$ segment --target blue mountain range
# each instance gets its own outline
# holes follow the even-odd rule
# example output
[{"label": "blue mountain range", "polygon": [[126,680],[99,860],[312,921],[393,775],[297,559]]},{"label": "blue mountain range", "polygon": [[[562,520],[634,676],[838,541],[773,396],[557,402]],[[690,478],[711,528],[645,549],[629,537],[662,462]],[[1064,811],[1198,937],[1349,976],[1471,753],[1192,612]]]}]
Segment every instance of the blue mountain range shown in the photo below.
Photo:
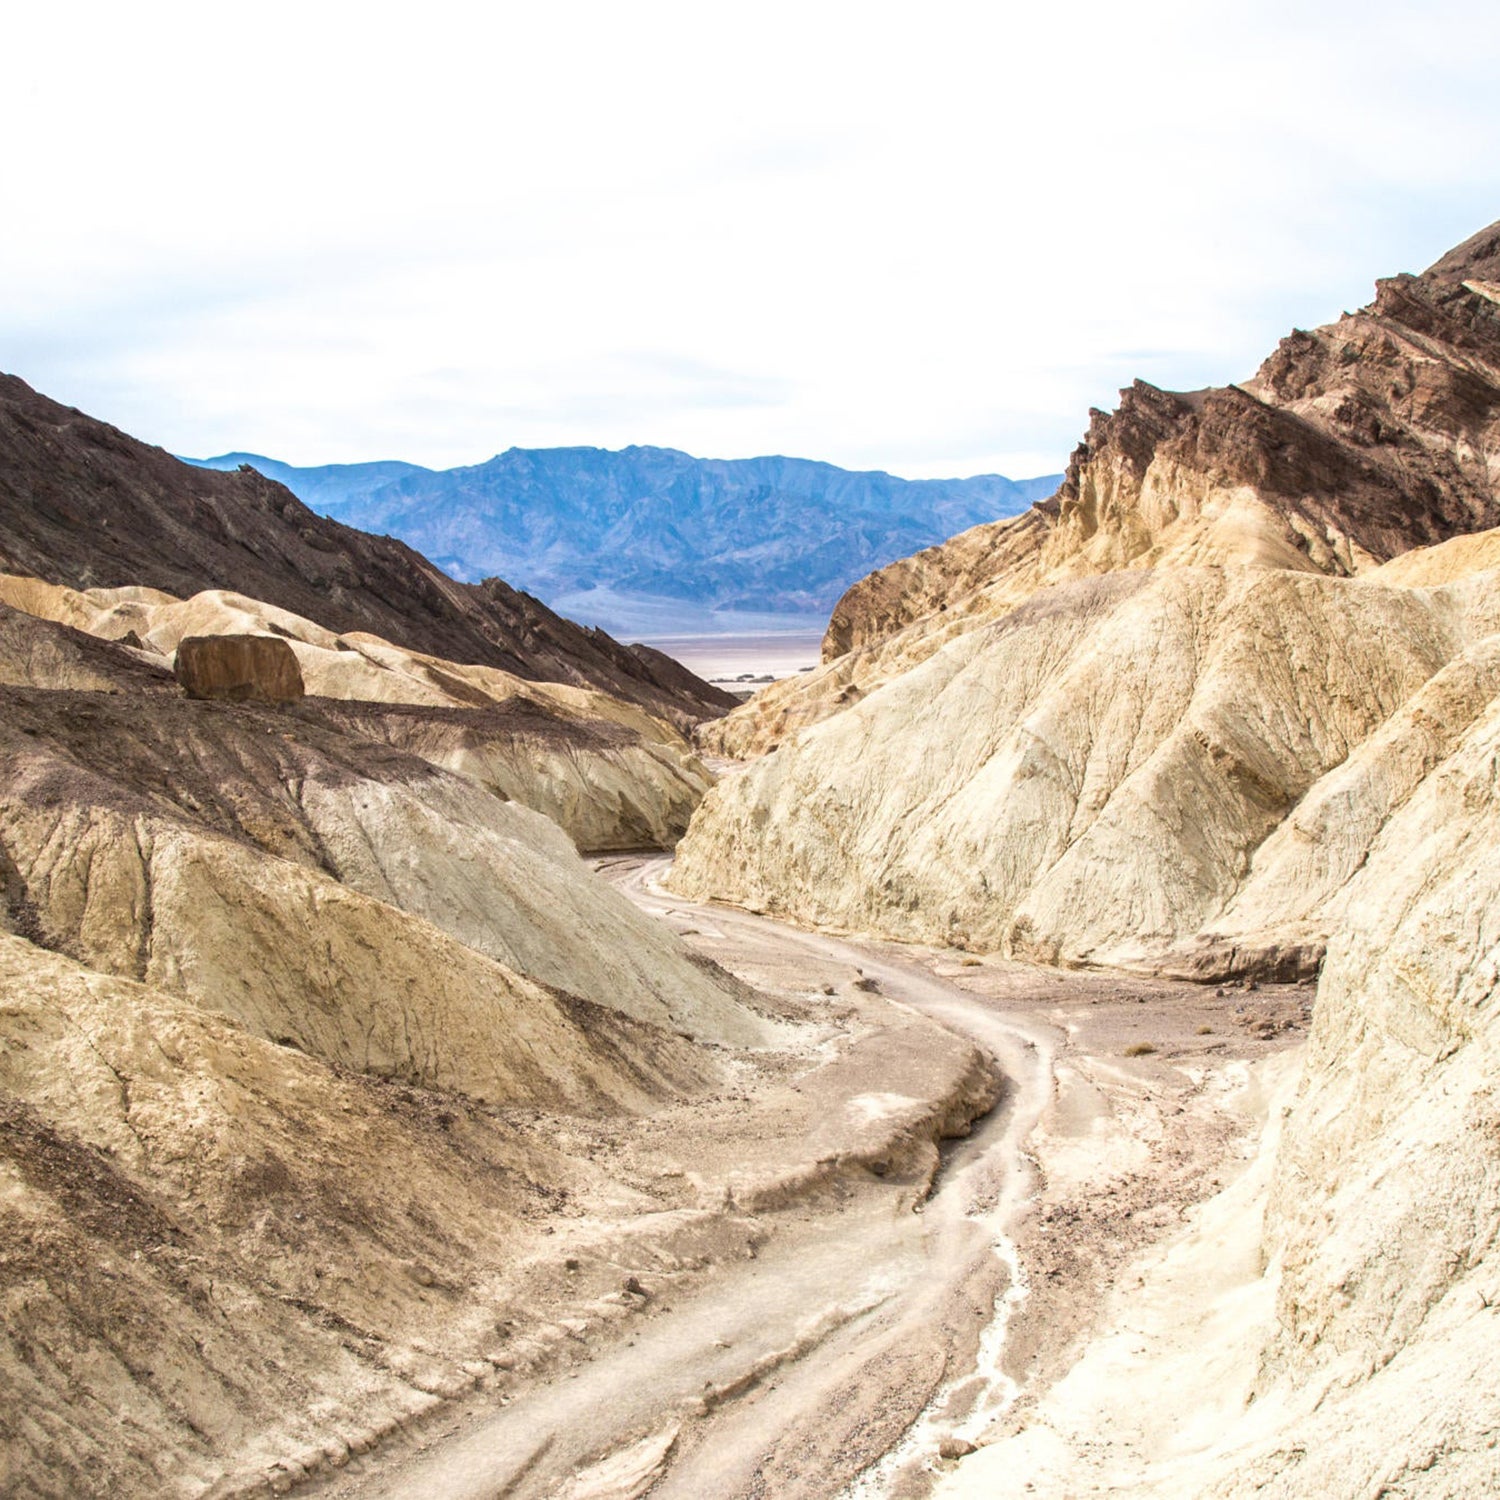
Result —
[{"label": "blue mountain range", "polygon": [[1056,489],[1061,475],[1016,481],[993,474],[954,480],[905,480],[880,471],[852,472],[826,463],[781,457],[712,461],[667,448],[634,446],[616,452],[596,448],[512,449],[478,465],[436,471],[397,461],[299,468],[254,454],[234,453],[192,462],[219,470],[247,464],[285,485],[313,509],[358,528],[399,537],[464,582],[497,575],[574,618],[615,632],[654,634],[821,627],[840,593],[865,573],[979,523],[1018,513]]}]

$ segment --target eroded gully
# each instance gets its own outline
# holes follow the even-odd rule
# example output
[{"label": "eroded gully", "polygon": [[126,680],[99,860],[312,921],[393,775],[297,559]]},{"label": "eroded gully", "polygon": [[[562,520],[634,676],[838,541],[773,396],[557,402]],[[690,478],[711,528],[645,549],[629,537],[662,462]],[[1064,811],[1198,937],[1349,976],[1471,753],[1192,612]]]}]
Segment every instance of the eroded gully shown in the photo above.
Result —
[{"label": "eroded gully", "polygon": [[756,1259],[722,1264],[693,1292],[641,1322],[632,1338],[468,1421],[462,1429],[360,1482],[350,1494],[474,1500],[623,1500],[648,1493],[656,1500],[774,1496],[778,1500],[869,1500],[925,1494],[942,1445],[973,1438],[1014,1394],[999,1365],[1006,1320],[1026,1290],[1010,1234],[1032,1188],[1025,1142],[1051,1095],[1055,1032],[1043,1025],[999,1016],[980,999],[884,949],[798,929],[738,910],[688,903],[660,889],[666,856],[601,860],[599,871],[644,910],[670,922],[686,912],[704,937],[726,936],[784,961],[799,955],[853,965],[886,995],[970,1039],[995,1057],[1007,1079],[1002,1101],[966,1140],[948,1149],[936,1190],[918,1212],[893,1210],[890,1193],[857,1194],[836,1213],[805,1213],[775,1227]]}]

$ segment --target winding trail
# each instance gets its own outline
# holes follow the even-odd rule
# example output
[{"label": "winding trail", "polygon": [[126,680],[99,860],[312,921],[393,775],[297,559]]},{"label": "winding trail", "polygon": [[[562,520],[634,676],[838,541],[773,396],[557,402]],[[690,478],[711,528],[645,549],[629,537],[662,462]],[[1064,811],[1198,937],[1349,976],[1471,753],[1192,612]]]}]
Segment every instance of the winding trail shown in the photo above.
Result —
[{"label": "winding trail", "polygon": [[755,1259],[721,1265],[693,1292],[639,1320],[632,1337],[502,1405],[475,1415],[459,1431],[337,1490],[340,1495],[471,1500],[628,1500],[649,1491],[654,1500],[731,1500],[736,1497],[872,1500],[925,1494],[927,1471],[944,1436],[972,1437],[1014,1394],[998,1365],[1006,1318],[1025,1293],[1010,1234],[1034,1186],[1025,1143],[1051,1096],[1056,1030],[1000,1016],[978,999],[921,967],[859,942],[808,932],[737,910],[682,901],[659,888],[668,858],[636,856],[599,861],[599,870],[647,913],[692,924],[707,937],[729,936],[785,963],[803,955],[855,966],[886,996],[969,1038],[996,1058],[1008,1081],[1000,1103],[966,1139],[948,1148],[936,1190],[918,1212],[896,1206],[889,1189],[855,1193],[836,1211],[785,1214]]}]

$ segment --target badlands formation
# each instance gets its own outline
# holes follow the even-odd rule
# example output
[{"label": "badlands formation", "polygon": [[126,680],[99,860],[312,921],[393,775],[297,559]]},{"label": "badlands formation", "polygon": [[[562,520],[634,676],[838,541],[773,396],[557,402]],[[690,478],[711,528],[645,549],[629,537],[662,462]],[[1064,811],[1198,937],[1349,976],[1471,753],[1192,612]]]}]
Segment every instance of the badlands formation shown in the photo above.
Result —
[{"label": "badlands formation", "polygon": [[1299,1086],[1278,1096],[1257,1163],[1107,1296],[1099,1321],[1054,1382],[1025,1385],[1008,1415],[943,1482],[944,1495],[1471,1495],[1500,1492],[1500,1389],[1492,1365],[1500,1287],[1496,989],[1500,946],[1500,327],[1500,224],[1478,234],[1423,274],[1381,282],[1375,304],[1328,327],[1290,336],[1246,385],[1178,396],[1138,384],[1092,425],[1057,496],[1014,521],[976,529],[858,583],[835,610],[818,673],[772,687],[701,735],[718,752],[761,756],[712,790],[678,849],[670,887],[838,931],[877,934],[1007,959],[1217,981],[1226,1008],[1259,982],[1319,978]]},{"label": "badlands formation", "polygon": [[[1056,497],[866,578],[834,610],[819,670],[769,687],[738,710],[664,658],[579,629],[501,583],[458,585],[407,548],[320,520],[259,474],[194,471],[7,378],[0,385],[0,1288],[0,1490],[28,1495],[565,1497],[580,1500],[977,1496],[1467,1496],[1500,1493],[1500,1386],[1492,1369],[1500,1294],[1500,1029],[1500,225],[1328,328],[1292,335],[1246,385],[1177,396],[1138,384],[1093,422]],[[688,739],[734,766],[716,781]]]},{"label": "badlands formation", "polygon": [[500,584],[456,586],[402,546],[324,524],[260,477],[197,472],[7,380],[0,429],[0,778],[0,1390],[0,1491],[18,1496],[268,1494],[341,1466],[466,1396],[549,1379],[724,1261],[744,1260],[764,1237],[756,1205],[815,1202],[854,1176],[910,1203],[938,1166],[935,1142],[989,1107],[998,1089],[994,1065],[974,1046],[853,987],[854,969],[831,972],[846,999],[753,990],[598,877],[578,853],[672,843],[710,780],[681,732],[720,697],[674,664],[574,627]]}]

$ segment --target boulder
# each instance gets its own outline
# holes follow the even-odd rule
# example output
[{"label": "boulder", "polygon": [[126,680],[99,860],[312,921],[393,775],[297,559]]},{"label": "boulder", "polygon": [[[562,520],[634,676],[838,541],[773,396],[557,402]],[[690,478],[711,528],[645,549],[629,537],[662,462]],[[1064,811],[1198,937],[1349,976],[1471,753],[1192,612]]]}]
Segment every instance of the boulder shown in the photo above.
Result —
[{"label": "boulder", "polygon": [[190,698],[283,703],[298,700],[304,696],[304,687],[297,659],[287,641],[278,637],[258,635],[189,636],[179,643],[175,661],[175,676]]}]

